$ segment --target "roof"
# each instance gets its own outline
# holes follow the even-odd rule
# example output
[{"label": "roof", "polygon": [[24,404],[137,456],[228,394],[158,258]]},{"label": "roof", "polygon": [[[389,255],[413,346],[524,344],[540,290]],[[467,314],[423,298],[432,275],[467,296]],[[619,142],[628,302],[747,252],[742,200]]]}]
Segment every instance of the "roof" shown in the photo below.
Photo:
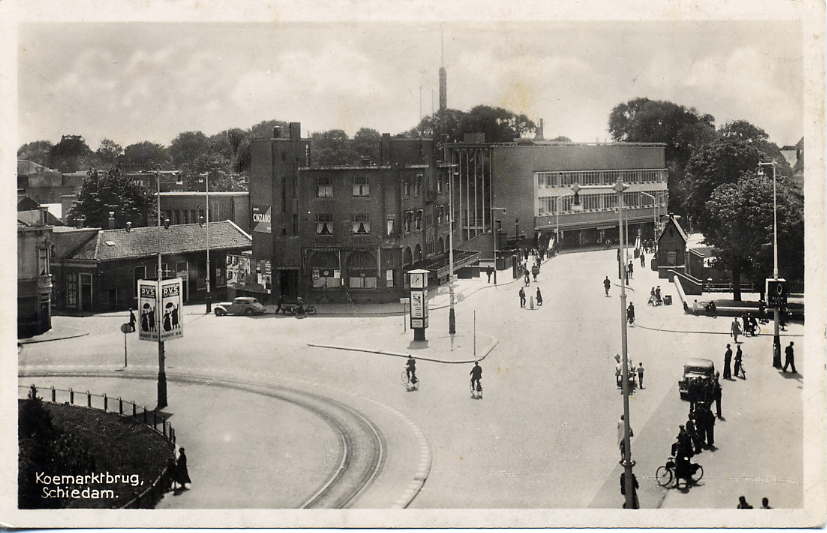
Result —
[{"label": "roof", "polygon": [[[205,195],[205,191],[173,191],[163,192],[160,193],[162,197],[172,196],[177,197],[186,197],[190,196],[195,197],[202,197]],[[214,197],[237,196],[248,196],[250,191],[210,191],[208,196]]]},{"label": "roof", "polygon": [[[152,256],[158,253],[160,244],[161,254],[178,254],[205,251],[207,246],[206,227],[199,224],[172,225],[167,229],[154,226],[133,228],[130,232],[124,229],[100,230],[95,238],[90,239],[71,254],[67,259],[97,261],[111,261]],[[252,238],[230,220],[209,223],[209,241],[210,249],[243,249],[252,247]]]},{"label": "roof", "polygon": [[59,174],[58,171],[51,169],[33,161],[27,160],[19,160],[17,162],[17,171],[18,175],[26,175],[42,173],[50,173]]},{"label": "roof", "polygon": [[[27,226],[38,226],[43,225],[41,212],[40,208],[35,210],[17,211],[17,219],[18,223]],[[58,226],[63,224],[60,220],[46,210],[46,225]]]},{"label": "roof", "polygon": [[703,358],[689,358],[684,361],[684,365],[693,367],[706,368],[714,367],[713,361]]},{"label": "roof", "polygon": [[679,234],[686,243],[689,239],[688,236],[677,220],[674,216],[670,216],[668,220],[667,225],[664,225],[664,228],[661,234],[658,238],[659,241],[666,229],[666,226],[670,223],[674,224],[677,229]]}]

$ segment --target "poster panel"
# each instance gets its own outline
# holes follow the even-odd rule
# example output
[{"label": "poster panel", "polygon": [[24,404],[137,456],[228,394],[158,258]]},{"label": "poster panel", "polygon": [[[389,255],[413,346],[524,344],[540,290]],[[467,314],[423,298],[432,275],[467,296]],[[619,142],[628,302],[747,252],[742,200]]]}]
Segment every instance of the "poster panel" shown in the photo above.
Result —
[{"label": "poster panel", "polygon": [[164,341],[181,338],[183,334],[182,280],[178,278],[163,280],[161,284],[161,310],[163,314],[161,324],[161,339]]},{"label": "poster panel", "polygon": [[157,317],[156,313],[157,295],[157,282],[153,280],[138,280],[137,284],[139,318],[138,331],[140,340],[153,341],[158,341],[157,330]]}]

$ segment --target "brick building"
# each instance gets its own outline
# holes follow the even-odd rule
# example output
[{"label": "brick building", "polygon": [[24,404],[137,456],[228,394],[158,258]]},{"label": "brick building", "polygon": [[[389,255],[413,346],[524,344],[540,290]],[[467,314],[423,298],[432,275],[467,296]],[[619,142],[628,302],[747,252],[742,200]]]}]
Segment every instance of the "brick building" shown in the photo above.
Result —
[{"label": "brick building", "polygon": [[[157,252],[161,246],[164,277],[182,277],[185,302],[204,300],[206,293],[206,258],[207,242],[206,227],[199,224],[181,224],[168,227],[141,227],[132,229],[58,228],[53,237],[55,247],[52,269],[54,281],[54,304],[56,308],[73,311],[96,312],[127,309],[135,303],[137,279],[157,279]],[[210,222],[209,230],[210,267],[213,299],[224,298],[226,291],[226,256],[249,250],[252,244],[251,236],[230,221]]]},{"label": "brick building", "polygon": [[639,233],[645,240],[654,238],[654,214],[657,209],[665,215],[668,199],[665,145],[660,143],[566,143],[523,140],[511,143],[484,143],[477,140],[449,145],[454,168],[454,208],[456,213],[455,242],[458,248],[480,250],[484,256],[492,257],[492,227],[497,227],[498,249],[510,246],[545,246],[554,235],[559,223],[561,247],[576,247],[603,243],[607,239],[618,241],[616,194],[609,191],[581,191],[582,211],[573,210],[572,185],[613,185],[619,176],[630,187],[624,194],[629,235],[632,242]]},{"label": "brick building", "polygon": [[[170,219],[171,224],[186,224],[200,222],[201,218],[206,216],[206,192],[176,191],[161,192],[160,198],[162,217]],[[246,232],[250,232],[251,226],[250,195],[248,191],[238,192],[211,192],[209,193],[210,205],[209,213],[210,222],[225,220],[230,220]]]},{"label": "brick building", "polygon": [[448,255],[448,166],[436,159],[431,139],[396,139],[386,134],[382,137],[380,161],[370,165],[310,168],[306,140],[301,139],[299,123],[291,123],[286,137],[275,131],[273,138],[255,140],[251,149],[250,193],[253,217],[253,261],[268,263],[263,268],[272,274],[272,292],[291,298],[301,295],[318,302],[375,302],[396,300],[404,293],[405,271],[427,262],[437,276],[444,265],[436,259]]}]

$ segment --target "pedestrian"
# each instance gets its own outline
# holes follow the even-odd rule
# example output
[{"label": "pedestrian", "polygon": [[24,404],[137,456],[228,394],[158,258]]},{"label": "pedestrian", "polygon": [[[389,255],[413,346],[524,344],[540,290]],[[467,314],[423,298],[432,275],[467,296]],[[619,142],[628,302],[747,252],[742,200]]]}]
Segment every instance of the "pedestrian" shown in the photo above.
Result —
[{"label": "pedestrian", "polygon": [[275,310],[274,314],[279,314],[282,310],[282,308],[284,300],[284,295],[280,293],[278,298],[277,301],[277,306]]},{"label": "pedestrian", "polygon": [[[708,404],[700,403],[702,407],[700,414],[704,421],[704,427],[706,439],[707,448],[715,449],[714,440],[714,435],[715,417],[712,413]],[[696,411],[696,419],[698,415]]]},{"label": "pedestrian", "polygon": [[[632,495],[632,509],[638,509],[640,508],[638,499],[637,490],[639,486],[637,479],[634,473],[632,473],[631,483]],[[626,492],[625,479],[626,481],[625,471],[621,473],[620,479],[621,495],[626,496]],[[626,502],[624,499],[623,508],[627,508]]]},{"label": "pedestrian", "polygon": [[738,335],[741,334],[741,330],[737,317],[735,319],[734,317],[731,326],[731,336],[734,337],[734,341],[737,345],[738,341]]},{"label": "pedestrian", "polygon": [[641,362],[640,361],[638,368],[637,366],[638,381],[640,389],[644,389],[643,383],[644,371],[643,363]]},{"label": "pedestrian", "polygon": [[688,378],[687,387],[687,394],[690,404],[690,410],[694,410],[697,404],[701,399],[701,385],[697,376],[692,378]]},{"label": "pedestrian", "polygon": [[740,496],[739,498],[739,502],[737,506],[737,509],[753,509],[753,506],[748,503],[745,498],[745,496]]},{"label": "pedestrian", "polygon": [[662,300],[661,290],[660,286],[657,286],[655,290],[655,293],[656,301],[661,304]]},{"label": "pedestrian", "polygon": [[[625,422],[624,415],[621,414],[620,418],[617,424],[618,443],[621,455],[621,459],[625,458]],[[634,435],[633,430],[630,425],[629,430],[629,438],[631,439]]]},{"label": "pedestrian", "polygon": [[762,500],[762,504],[761,509],[772,509],[772,508],[769,504],[769,502],[767,497],[763,497]]},{"label": "pedestrian", "polygon": [[725,352],[724,359],[724,370],[723,379],[727,379],[731,380],[731,372],[730,363],[731,365],[732,351],[729,343],[726,346],[727,348]]},{"label": "pedestrian", "polygon": [[611,283],[608,277],[609,276],[606,276],[603,282],[604,289],[606,297],[610,296],[609,295],[609,290],[611,286]]},{"label": "pedestrian", "polygon": [[537,263],[536,263],[532,266],[531,273],[535,282],[536,282],[537,278],[538,273],[539,275],[540,269]]},{"label": "pedestrian", "polygon": [[645,255],[643,250],[641,250],[640,257],[640,263],[642,268],[645,268]]},{"label": "pedestrian", "polygon": [[173,490],[173,491],[178,489],[177,474],[177,468],[173,449],[173,453],[168,459],[166,473],[167,471],[168,485],[167,490]]},{"label": "pedestrian", "polygon": [[478,395],[482,392],[481,381],[482,373],[482,369],[479,365],[478,361],[474,361],[474,365],[469,373],[471,377],[470,383],[472,395],[476,394]]},{"label": "pedestrian", "polygon": [[129,312],[129,323],[130,329],[133,333],[135,330],[136,318],[132,307],[130,305]]},{"label": "pedestrian", "polygon": [[690,411],[686,425],[686,430],[691,440],[693,451],[696,454],[701,453],[702,449],[702,438],[696,422],[694,413]]},{"label": "pedestrian", "polygon": [[632,278],[633,278],[633,261],[631,260],[630,259],[628,265],[628,269],[629,277]]},{"label": "pedestrian", "polygon": [[491,266],[488,266],[486,269],[487,279],[487,283],[491,284],[491,278],[492,272],[493,270]]},{"label": "pedestrian", "polygon": [[524,282],[527,287],[530,283],[530,275],[528,270],[527,267],[526,267],[524,271]]},{"label": "pedestrian", "polygon": [[537,286],[536,293],[536,299],[538,307],[543,305],[543,300],[540,288],[538,287]]},{"label": "pedestrian", "polygon": [[180,484],[180,488],[187,489],[187,484],[191,483],[191,480],[189,476],[187,464],[187,458],[185,454],[185,450],[182,446],[179,450],[179,454],[176,467],[176,481]]},{"label": "pedestrian", "polygon": [[716,415],[718,419],[723,419],[721,410],[722,392],[722,388],[719,381],[719,377],[720,373],[716,372],[712,387],[713,394],[713,398],[715,403],[716,409]]},{"label": "pedestrian", "polygon": [[783,367],[783,372],[786,373],[788,365],[792,367],[792,373],[797,374],[794,362],[794,350],[793,345],[795,344],[791,341],[789,345],[785,349],[785,363]]},{"label": "pedestrian", "polygon": [[621,363],[618,362],[616,365],[616,369],[615,373],[616,377],[616,383],[618,388],[622,388],[622,367]]},{"label": "pedestrian", "polygon": [[520,304],[521,308],[525,308],[526,299],[525,292],[523,288],[521,287],[518,292],[519,296]]},{"label": "pedestrian", "polygon": [[734,360],[734,373],[735,377],[741,377],[746,380],[745,373],[741,375],[743,370],[742,365],[742,359],[743,355],[742,350],[740,345],[738,345],[737,348]]}]

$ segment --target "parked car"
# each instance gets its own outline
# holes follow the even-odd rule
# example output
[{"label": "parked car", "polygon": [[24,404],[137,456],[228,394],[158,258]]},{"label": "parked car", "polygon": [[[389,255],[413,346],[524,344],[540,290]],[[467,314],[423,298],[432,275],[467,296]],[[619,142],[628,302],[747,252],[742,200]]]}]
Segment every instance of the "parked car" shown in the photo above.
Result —
[{"label": "parked car", "polygon": [[682,377],[678,382],[680,398],[686,399],[688,391],[688,380],[698,378],[704,380],[709,380],[713,379],[715,373],[714,364],[711,360],[702,358],[690,358],[685,361],[683,367],[683,373]]},{"label": "parked car", "polygon": [[234,315],[259,315],[265,313],[265,308],[255,297],[237,297],[232,302],[220,303],[213,307],[215,316]]}]

